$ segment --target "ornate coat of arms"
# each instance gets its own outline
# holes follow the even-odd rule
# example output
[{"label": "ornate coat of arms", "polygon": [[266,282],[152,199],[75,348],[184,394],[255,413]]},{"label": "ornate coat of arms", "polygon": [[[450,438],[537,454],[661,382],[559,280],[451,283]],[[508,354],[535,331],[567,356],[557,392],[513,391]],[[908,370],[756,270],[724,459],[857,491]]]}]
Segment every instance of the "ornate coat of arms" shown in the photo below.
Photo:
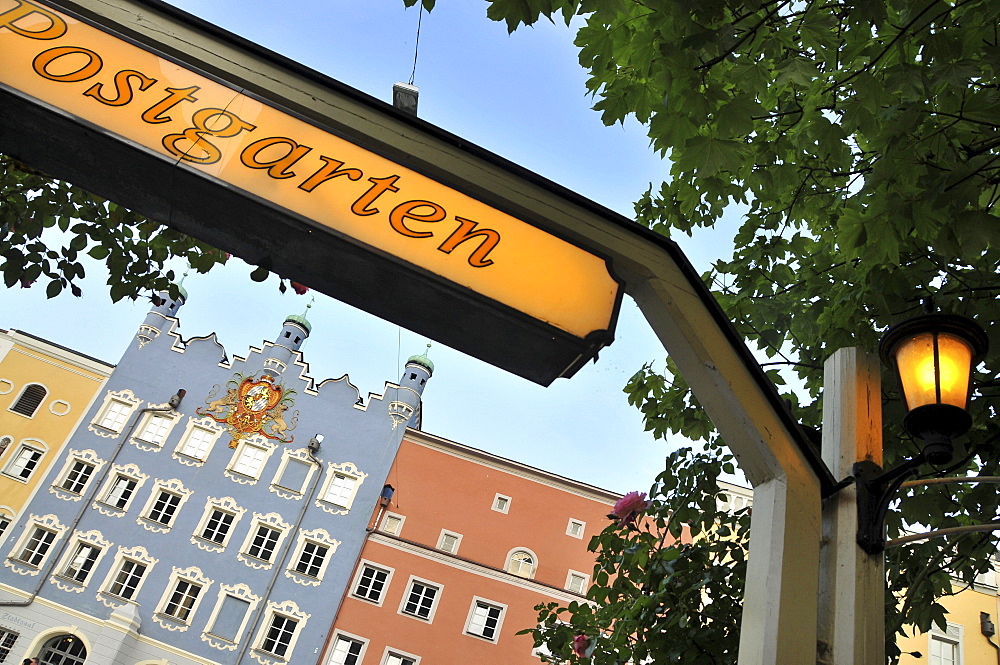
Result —
[{"label": "ornate coat of arms", "polygon": [[285,439],[286,432],[294,429],[297,424],[298,412],[294,412],[288,421],[284,415],[293,404],[295,391],[276,383],[274,377],[266,373],[257,378],[238,374],[226,384],[226,395],[216,399],[220,389],[218,385],[206,398],[207,407],[196,409],[196,413],[226,425],[227,430],[233,438],[228,447],[236,448],[242,438],[258,434],[281,443],[290,443],[295,438],[290,435]]}]

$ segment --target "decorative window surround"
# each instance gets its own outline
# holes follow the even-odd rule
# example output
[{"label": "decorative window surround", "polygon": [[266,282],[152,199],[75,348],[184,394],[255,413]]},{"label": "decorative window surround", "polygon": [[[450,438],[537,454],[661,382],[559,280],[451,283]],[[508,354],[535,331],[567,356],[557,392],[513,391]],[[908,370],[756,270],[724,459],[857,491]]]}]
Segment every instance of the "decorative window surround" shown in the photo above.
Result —
[{"label": "decorative window surround", "polygon": [[299,531],[298,540],[288,568],[284,572],[285,576],[298,584],[305,586],[317,586],[321,583],[330,561],[340,542],[331,537],[325,529],[319,528],[309,531]]},{"label": "decorative window surround", "polygon": [[236,483],[247,485],[253,485],[257,483],[272,452],[278,445],[274,442],[269,440],[262,436],[256,435],[240,442],[224,474]]},{"label": "decorative window surround", "polygon": [[91,449],[79,450],[71,449],[64,465],[57,477],[59,480],[49,488],[49,492],[61,499],[72,501],[80,501],[90,481],[104,465],[105,461],[98,456],[95,450]]},{"label": "decorative window surround", "polygon": [[69,402],[62,400],[53,400],[49,406],[49,412],[54,415],[61,417],[67,415],[71,412],[72,408]]},{"label": "decorative window surround", "polygon": [[7,532],[7,529],[14,520],[14,512],[8,506],[0,506],[0,542],[2,542],[4,536]]},{"label": "decorative window surround", "polygon": [[336,515],[347,514],[362,483],[368,474],[359,471],[356,465],[350,462],[345,462],[340,464],[328,463],[328,478],[319,499],[315,502],[316,506],[328,513]]},{"label": "decorative window surround", "polygon": [[50,577],[50,582],[63,591],[79,593],[85,589],[91,578],[91,574],[99,565],[112,543],[104,538],[100,531],[94,530],[82,533],[78,532],[74,534],[75,540],[73,546],[67,548],[62,560],[57,568],[57,573]]},{"label": "decorative window surround", "polygon": [[[232,497],[215,498],[209,497],[203,517],[190,541],[200,549],[210,552],[222,552],[226,547],[239,520],[246,510],[240,507]],[[214,534],[220,534],[217,539],[206,535],[208,529]],[[227,521],[220,520],[220,515],[230,515],[231,519]]]},{"label": "decorative window surround", "polygon": [[585,532],[586,523],[580,520],[570,518],[567,526],[566,535],[582,540]]},{"label": "decorative window surround", "polygon": [[589,575],[580,571],[570,570],[569,569],[566,580],[565,587],[569,591],[583,595],[586,595],[589,585]]},{"label": "decorative window surround", "polygon": [[149,476],[141,472],[137,465],[131,463],[123,465],[113,465],[103,488],[100,493],[100,498],[91,505],[102,514],[111,517],[123,517],[127,512],[133,499]]},{"label": "decorative window surround", "polygon": [[[179,419],[175,412],[149,412],[144,415],[130,440],[132,444],[141,450],[152,452],[160,450]],[[159,405],[149,404],[149,408],[159,408],[168,406],[167,404]]]},{"label": "decorative window surround", "polygon": [[174,632],[183,632],[189,628],[192,620],[213,581],[205,576],[198,567],[181,568],[173,567],[170,579],[151,619],[166,630]]},{"label": "decorative window surround", "polygon": [[12,392],[14,388],[13,382],[8,379],[4,378],[0,378],[0,395],[6,395]]},{"label": "decorative window surround", "polygon": [[499,638],[507,605],[478,597],[474,597],[465,628],[464,633],[469,636],[495,643]]},{"label": "decorative window surround", "polygon": [[390,584],[394,569],[367,561],[362,559],[359,563],[358,570],[351,584],[351,593],[352,597],[370,602],[380,607],[385,597],[385,593]]},{"label": "decorative window surround", "polygon": [[[306,448],[294,450],[285,450],[277,471],[269,487],[270,491],[285,499],[301,500],[306,487],[308,487],[314,475],[320,468],[310,457]],[[299,479],[298,474],[293,473],[293,469],[304,469],[305,473]],[[298,466],[303,464],[307,466]]]},{"label": "decorative window surround", "polygon": [[512,501],[511,497],[497,493],[494,498],[492,506],[492,510],[503,514],[507,514],[509,510],[511,501]]},{"label": "decorative window surround", "polygon": [[443,589],[442,585],[411,575],[407,584],[407,591],[403,596],[398,610],[399,614],[427,622],[432,623]]},{"label": "decorative window surround", "polygon": [[139,344],[140,349],[158,336],[161,332],[158,328],[145,324],[140,325],[136,336]]},{"label": "decorative window surround", "polygon": [[[193,494],[193,490],[188,490],[178,478],[167,480],[158,480],[154,483],[152,492],[136,522],[146,530],[158,533],[166,533],[173,527],[175,517],[181,510],[189,497]],[[161,500],[164,495],[168,495],[174,499]]]},{"label": "decorative window surround", "polygon": [[52,547],[65,532],[69,528],[60,523],[56,515],[48,514],[41,516],[32,514],[23,532],[16,542],[9,555],[4,561],[4,565],[16,573],[23,575],[37,576],[49,555],[52,551]]},{"label": "decorative window surround", "polygon": [[20,394],[14,401],[7,411],[30,419],[35,416],[41,404],[49,394],[48,389],[41,384],[35,383],[31,383],[24,386]]},{"label": "decorative window surround", "polygon": [[[214,648],[224,651],[234,651],[241,641],[249,619],[253,614],[262,597],[253,594],[248,585],[241,583],[234,585],[220,584],[216,604],[210,617],[206,624],[206,629],[201,636],[201,640],[207,643]],[[232,635],[220,635],[224,628],[218,625],[220,621],[227,618],[219,616],[221,612],[228,599],[246,604],[241,620],[238,616],[235,624],[231,627]],[[226,630],[231,629],[227,625]]]},{"label": "decorative window surround", "polygon": [[437,544],[437,549],[452,554],[457,554],[462,540],[462,534],[442,529]]},{"label": "decorative window surround", "polygon": [[274,554],[280,550],[283,541],[291,526],[283,521],[278,513],[272,512],[267,514],[253,513],[253,522],[236,558],[252,569],[270,569],[274,564]]},{"label": "decorative window surround", "polygon": [[110,608],[115,608],[127,602],[135,602],[145,581],[149,578],[149,574],[158,560],[150,555],[144,547],[138,546],[127,548],[119,546],[112,566],[99,591],[96,596],[101,603]]},{"label": "decorative window surround", "polygon": [[115,438],[120,435],[129,419],[142,400],[136,397],[131,390],[126,389],[114,392],[109,391],[106,395],[102,406],[98,411],[94,421],[88,424],[88,430],[99,436],[106,438]]},{"label": "decorative window surround", "polygon": [[391,535],[399,536],[403,527],[406,517],[398,514],[386,511],[382,518],[380,530]]},{"label": "decorative window surround", "polygon": [[301,611],[294,601],[289,600],[282,603],[268,602],[266,608],[267,619],[262,622],[251,651],[251,657],[264,665],[276,665],[290,662],[297,640],[304,630],[307,622],[311,615]]},{"label": "decorative window surround", "polygon": [[327,665],[357,665],[362,662],[369,642],[366,638],[356,635],[337,630],[334,637],[333,644],[333,649]]},{"label": "decorative window surround", "polygon": [[171,456],[182,464],[187,466],[198,467],[203,466],[214,446],[224,431],[211,418],[204,417],[196,419],[189,418],[178,443]]},{"label": "decorative window surround", "polygon": [[538,562],[538,558],[532,551],[522,547],[518,547],[513,549],[508,553],[504,569],[508,572],[529,579],[533,579],[537,570]]},{"label": "decorative window surround", "polygon": [[8,457],[8,461],[3,470],[4,475],[18,482],[26,484],[49,448],[40,440],[32,438],[26,438],[21,442],[16,450]]}]

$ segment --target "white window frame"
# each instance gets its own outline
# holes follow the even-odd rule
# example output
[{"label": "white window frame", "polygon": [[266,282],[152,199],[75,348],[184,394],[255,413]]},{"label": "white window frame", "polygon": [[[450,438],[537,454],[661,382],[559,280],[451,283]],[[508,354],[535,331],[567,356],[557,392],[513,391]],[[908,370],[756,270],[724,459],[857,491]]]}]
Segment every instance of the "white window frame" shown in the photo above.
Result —
[{"label": "white window frame", "polygon": [[[364,480],[368,474],[359,471],[356,465],[350,462],[338,463],[340,464],[328,463],[327,478],[324,482],[323,488],[315,505],[326,512],[333,514],[347,514],[350,510]],[[338,474],[355,480],[349,496],[342,501],[347,505],[330,500],[328,496]]]},{"label": "white window frame", "polygon": [[[442,529],[440,533],[436,548],[439,550],[456,556],[460,548],[463,536],[459,533],[444,529]],[[456,538],[454,548],[450,550],[445,548],[445,543],[446,537],[451,537]]]},{"label": "white window frame", "polygon": [[[588,574],[578,571],[570,569],[567,573],[565,587],[568,591],[582,595],[586,595],[589,585],[590,577]],[[574,578],[578,578],[582,579],[581,589],[577,590],[573,589],[573,582]]]},{"label": "white window frame", "polygon": [[[212,418],[204,417],[196,419],[189,418],[176,446],[173,451],[172,457],[181,463],[187,466],[199,467],[204,465],[224,431]],[[190,439],[196,429],[200,431],[207,431],[210,436],[209,440],[201,457],[196,456],[187,451]]]},{"label": "white window frame", "polygon": [[[136,522],[145,529],[157,533],[167,533],[175,525],[177,516],[182,510],[184,505],[193,492],[185,487],[180,479],[175,478],[167,480],[158,480],[154,483],[153,488]],[[157,502],[161,493],[167,493],[178,497],[179,499],[169,521],[165,523],[152,519],[151,513]]]},{"label": "white window frame", "polygon": [[[404,661],[397,659],[406,659],[411,660],[413,665],[419,665],[421,658],[415,654],[409,653],[393,647],[387,646],[384,651],[381,659],[378,665],[398,665]],[[394,657],[397,660],[389,660]]]},{"label": "white window frame", "polygon": [[[275,512],[264,514],[254,512],[250,528],[240,548],[237,558],[250,568],[259,569],[271,569],[275,563],[275,555],[280,551],[285,539],[288,535],[291,526],[282,520],[281,515]],[[271,553],[271,558],[266,560],[254,556],[248,553],[261,526],[278,532],[278,536]]]},{"label": "white window frame", "polygon": [[[586,528],[586,522],[573,518],[569,518],[565,535],[582,540],[584,536]],[[574,527],[577,527],[578,533],[574,533]]]},{"label": "white window frame", "polygon": [[[407,582],[406,589],[402,596],[397,613],[410,618],[427,623],[432,623],[433,621],[443,593],[444,587],[441,583],[431,581],[417,576],[411,575]],[[434,588],[435,592],[428,612],[428,616],[424,617],[418,614],[405,611],[405,609],[410,600],[410,596],[414,591],[414,584],[419,584],[426,588]]]},{"label": "white window frame", "polygon": [[[250,617],[253,616],[262,597],[253,594],[249,586],[243,583],[232,585],[220,583],[216,601],[211,614],[205,624],[205,628],[200,640],[207,642],[212,647],[223,650],[234,651],[238,644],[242,642]],[[210,628],[214,626],[223,605],[227,596],[232,596],[248,603],[247,610],[232,642],[222,637],[209,632]]]},{"label": "white window frame", "polygon": [[341,640],[362,644],[356,659],[356,664],[359,665],[363,662],[369,643],[368,639],[361,636],[337,629],[334,633],[329,654],[326,665],[347,665],[344,660],[335,661],[334,658],[337,654],[336,652],[337,646]]},{"label": "white window frame", "polygon": [[[223,552],[231,539],[242,516],[247,510],[238,505],[235,499],[231,497],[225,497],[219,498],[209,497],[201,519],[192,537],[190,542],[203,550],[213,552]],[[221,542],[206,538],[202,536],[212,516],[216,510],[233,515],[233,519]]]},{"label": "white window frame", "polygon": [[[19,574],[37,575],[45,565],[56,549],[59,541],[68,528],[60,523],[56,515],[52,514],[41,516],[32,515],[11,551],[5,564]],[[21,558],[25,552],[37,529],[43,530],[54,534],[37,563],[32,563]]]},{"label": "white window frame", "polygon": [[[298,500],[302,498],[304,490],[309,486],[314,474],[320,471],[321,467],[311,460],[307,449],[285,450],[277,470],[271,481],[269,490],[282,498]],[[307,463],[309,469],[301,486],[297,488],[293,488],[282,485],[279,482],[291,460]]]},{"label": "white window frame", "polygon": [[[476,596],[474,595],[463,631],[464,635],[477,639],[496,644],[499,640],[504,620],[506,616],[507,605],[499,602]],[[499,609],[500,613],[493,638],[487,637],[479,633],[471,632],[473,618],[479,605],[483,605]]]},{"label": "white window frame", "polygon": [[0,626],[0,663],[5,662],[16,643],[20,633],[5,626]]},{"label": "white window frame", "polygon": [[[151,411],[146,413],[139,423],[130,439],[135,446],[143,450],[150,451],[156,451],[161,449],[173,430],[179,419],[173,412],[167,411]],[[167,421],[165,425],[162,429],[162,436],[157,440],[152,440],[143,438],[151,424],[157,420]]]},{"label": "white window frame", "polygon": [[[77,450],[71,448],[60,473],[56,476],[57,480],[49,487],[49,492],[61,499],[75,501],[80,501],[86,492],[88,487],[94,480],[105,463],[103,459],[99,458],[93,449]],[[76,463],[90,465],[92,470],[78,492],[74,492],[64,488]]]},{"label": "white window frame", "polygon": [[[235,451],[224,474],[236,483],[253,485],[260,479],[276,445],[259,436],[254,436],[248,439],[241,440]],[[249,468],[241,469],[236,468],[243,462],[243,457],[252,449],[260,454],[260,462],[255,471]]]},{"label": "white window frame", "polygon": [[512,502],[512,497],[498,493],[496,493],[491,506],[491,510],[504,514],[508,514],[511,502]]},{"label": "white window frame", "polygon": [[[60,589],[78,592],[86,588],[94,578],[94,574],[111,546],[111,542],[105,540],[99,531],[90,531],[83,533],[78,532],[74,534],[71,546],[66,548],[62,558],[57,567],[54,580]],[[85,546],[98,549],[98,554],[86,576],[82,580],[69,574],[69,568],[74,562],[80,549]]]},{"label": "white window frame", "polygon": [[[93,505],[99,512],[107,516],[120,517],[126,514],[149,476],[141,472],[138,466],[132,463],[123,465],[113,465]],[[135,485],[130,494],[127,498],[123,507],[107,502],[111,497],[112,492],[116,487],[119,478],[134,481]]]},{"label": "white window frame", "polygon": [[[539,561],[537,555],[531,550],[525,547],[516,547],[511,549],[508,553],[505,561],[504,570],[509,573],[525,579],[534,579],[538,567]],[[514,555],[521,552],[528,554],[532,559],[532,563],[528,574],[524,575],[511,570]]]},{"label": "white window frame", "polygon": [[[318,528],[308,531],[304,531],[300,529],[297,538],[297,543],[284,574],[288,578],[297,583],[306,586],[318,586],[322,581],[332,558],[341,542],[332,537],[325,529]],[[311,576],[297,571],[297,566],[306,547],[310,543],[327,548],[327,551],[320,565],[320,570],[316,576]]]},{"label": "white window frame", "polygon": [[[270,658],[276,658],[280,661],[289,662],[291,658],[298,640],[303,633],[310,615],[300,610],[295,601],[287,600],[282,603],[268,602],[266,608],[266,619],[261,624],[253,643],[253,650]],[[296,621],[296,627],[289,641],[284,654],[280,654],[263,649],[264,643],[267,639],[270,628],[276,616],[281,616]]]},{"label": "white window frame", "polygon": [[[382,532],[392,535],[399,536],[405,522],[406,517],[397,513],[386,511],[383,515],[380,528]],[[395,520],[395,528],[393,529],[388,528],[388,524],[390,520]]]},{"label": "white window frame", "polygon": [[10,526],[16,519],[16,513],[9,507],[0,505],[0,544],[4,541]]},{"label": "white window frame", "polygon": [[[28,419],[33,419],[51,392],[47,386],[38,382],[32,382],[24,385],[17,397],[13,400],[8,408],[8,411],[15,414]],[[16,410],[14,408],[23,397],[26,391],[33,386],[39,386],[44,392],[42,397],[37,404],[31,414],[26,414]]]},{"label": "white window frame", "polygon": [[[104,398],[102,406],[98,409],[92,422],[88,423],[88,430],[104,438],[115,438],[123,432],[128,422],[141,402],[129,389],[113,392],[109,391]],[[119,428],[108,427],[105,423],[112,409],[120,407],[123,418]]]},{"label": "white window frame", "polygon": [[[385,599],[394,574],[395,569],[391,567],[368,560],[363,559],[359,561],[355,575],[351,583],[350,592],[351,597],[381,607]],[[387,573],[382,590],[377,599],[372,599],[367,596],[358,594],[357,591],[358,586],[362,579],[366,568],[371,568],[383,571]]]},{"label": "white window frame", "polygon": [[[27,484],[36,471],[48,451],[46,444],[39,439],[31,438],[24,438],[8,459],[4,466],[3,473],[8,478],[21,483]],[[30,456],[32,453],[37,455],[21,464],[19,469],[15,471],[14,467],[20,463],[22,456]],[[22,475],[25,469],[27,469],[27,475]]]},{"label": "white window frame", "polygon": [[[115,555],[113,563],[102,584],[98,599],[108,607],[115,607],[124,602],[129,603],[137,603],[137,599],[141,594],[143,586],[149,578],[150,574],[158,560],[150,555],[144,547],[138,546],[127,548],[119,546]],[[145,566],[144,570],[129,598],[115,594],[111,590],[124,566],[126,561]]]},{"label": "white window frame", "polygon": [[[201,604],[208,593],[213,581],[205,576],[200,568],[194,566],[182,569],[173,566],[171,574],[163,594],[156,606],[153,616],[153,621],[159,625],[170,631],[182,632],[188,629]],[[183,619],[167,613],[167,609],[173,598],[174,593],[181,582],[200,587],[199,591]]]},{"label": "white window frame", "polygon": [[964,642],[964,627],[960,624],[947,622],[946,630],[941,630],[936,623],[932,623],[931,629],[928,634],[928,665],[940,665],[942,662],[939,654],[935,653],[935,642],[954,648],[957,656],[954,665],[965,665]]}]

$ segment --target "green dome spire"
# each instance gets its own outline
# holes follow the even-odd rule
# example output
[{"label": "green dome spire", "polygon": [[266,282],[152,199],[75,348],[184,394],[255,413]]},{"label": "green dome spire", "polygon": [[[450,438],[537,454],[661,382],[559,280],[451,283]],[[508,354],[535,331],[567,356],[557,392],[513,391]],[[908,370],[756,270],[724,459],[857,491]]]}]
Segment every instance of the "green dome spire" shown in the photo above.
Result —
[{"label": "green dome spire", "polygon": [[311,324],[307,318],[308,311],[312,306],[315,297],[310,301],[307,305],[305,310],[302,315],[290,315],[286,317],[285,322],[291,322],[299,325],[304,328],[307,334],[311,334]]},{"label": "green dome spire", "polygon": [[426,349],[423,354],[411,356],[408,360],[406,364],[414,363],[422,366],[429,370],[432,374],[434,370],[434,363],[429,359],[428,354],[431,345],[429,342]]}]

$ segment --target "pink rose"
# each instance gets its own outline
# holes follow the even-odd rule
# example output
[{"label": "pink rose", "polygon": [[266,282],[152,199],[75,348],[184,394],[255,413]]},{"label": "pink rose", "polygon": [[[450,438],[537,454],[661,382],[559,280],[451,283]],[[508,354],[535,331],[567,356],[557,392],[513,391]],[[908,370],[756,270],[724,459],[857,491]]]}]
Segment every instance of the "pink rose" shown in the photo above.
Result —
[{"label": "pink rose", "polygon": [[302,295],[308,292],[309,288],[300,283],[292,281],[290,284],[294,292],[299,295]]},{"label": "pink rose", "polygon": [[575,655],[582,658],[587,656],[587,651],[590,645],[590,639],[584,635],[577,635],[573,637],[572,646],[572,650]]},{"label": "pink rose", "polygon": [[610,516],[618,519],[619,527],[634,522],[639,513],[646,510],[651,506],[651,502],[646,499],[646,492],[633,491],[625,495],[615,503]]}]

